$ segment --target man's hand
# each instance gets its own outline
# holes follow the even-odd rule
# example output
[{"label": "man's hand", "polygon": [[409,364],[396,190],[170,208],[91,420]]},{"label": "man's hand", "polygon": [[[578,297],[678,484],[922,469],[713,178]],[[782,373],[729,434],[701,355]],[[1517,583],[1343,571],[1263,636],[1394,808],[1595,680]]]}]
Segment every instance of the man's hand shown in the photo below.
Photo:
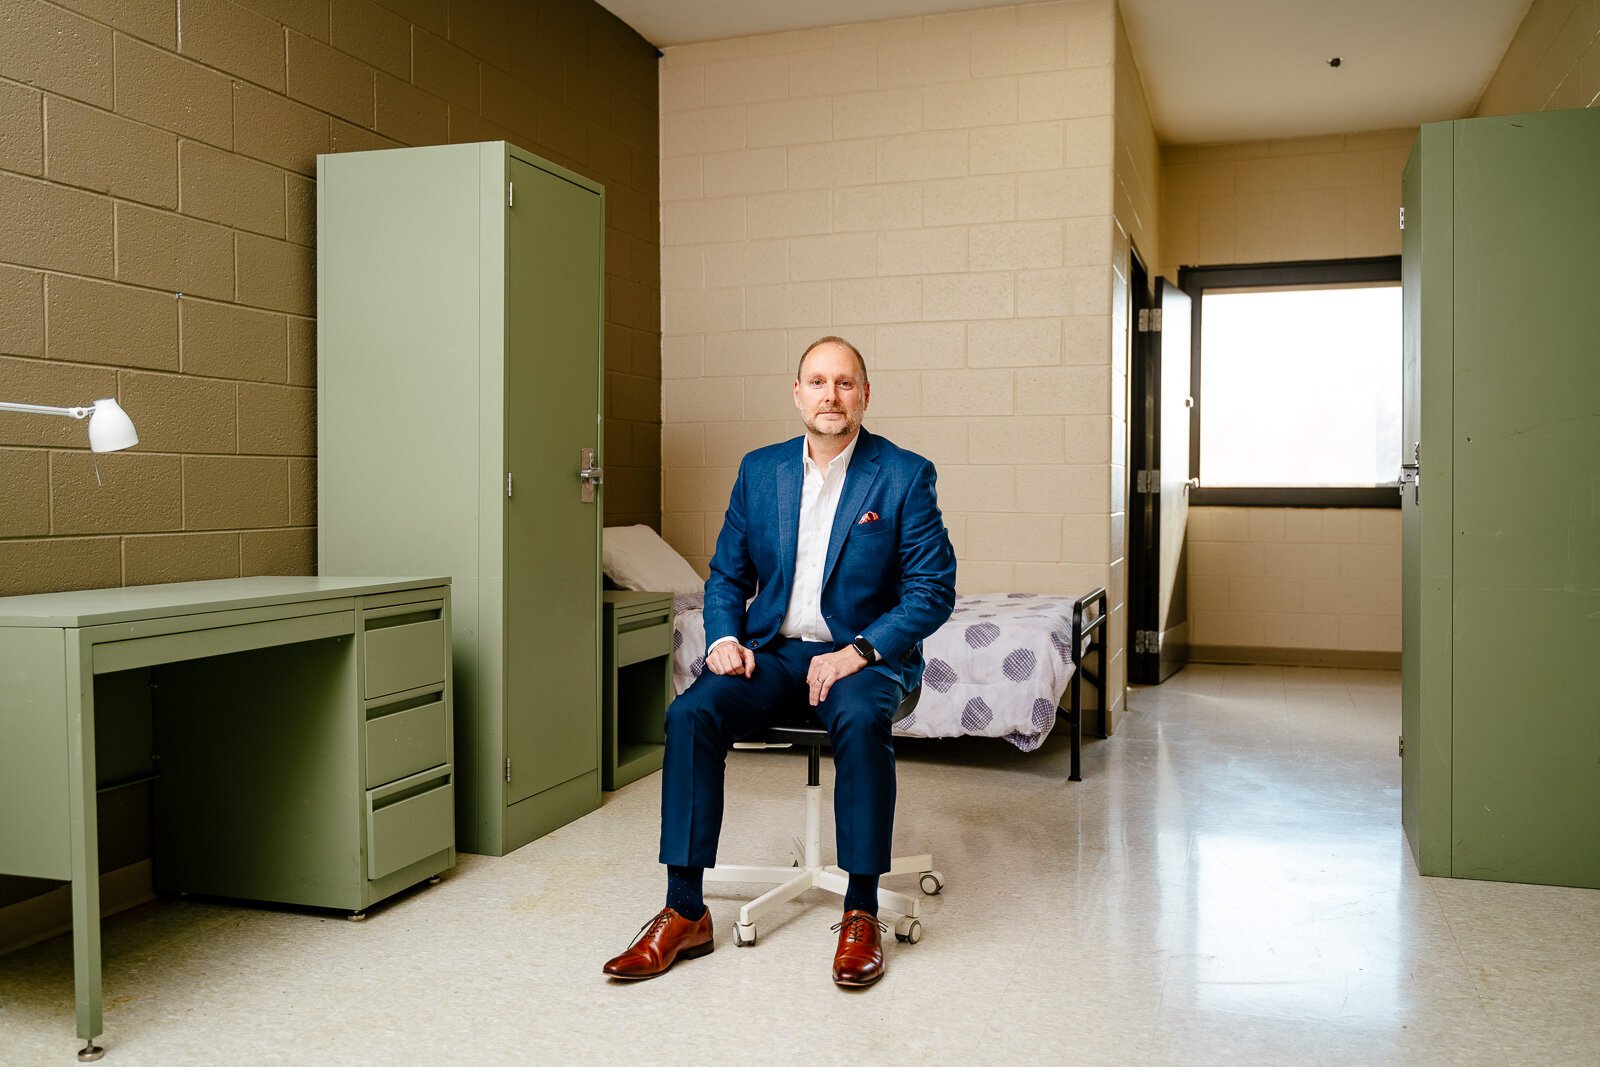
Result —
[{"label": "man's hand", "polygon": [[748,678],[754,675],[755,663],[755,653],[738,642],[729,640],[719,645],[710,651],[706,658],[706,665],[714,674],[742,676]]},{"label": "man's hand", "polygon": [[839,650],[813,658],[810,663],[807,676],[809,687],[809,704],[814,707],[825,700],[832,685],[840,679],[858,672],[867,665],[866,661],[851,645]]}]

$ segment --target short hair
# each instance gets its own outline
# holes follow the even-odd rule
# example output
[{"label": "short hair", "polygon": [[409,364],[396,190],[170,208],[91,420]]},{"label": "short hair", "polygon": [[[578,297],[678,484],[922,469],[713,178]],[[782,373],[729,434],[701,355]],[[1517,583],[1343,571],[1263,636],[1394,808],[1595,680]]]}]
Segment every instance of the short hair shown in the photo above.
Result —
[{"label": "short hair", "polygon": [[834,344],[844,347],[854,355],[860,369],[862,383],[868,383],[869,379],[865,360],[858,348],[840,336],[828,335],[815,340],[804,350],[797,365],[796,380],[799,381],[802,375],[805,359],[814,349],[825,344]]}]

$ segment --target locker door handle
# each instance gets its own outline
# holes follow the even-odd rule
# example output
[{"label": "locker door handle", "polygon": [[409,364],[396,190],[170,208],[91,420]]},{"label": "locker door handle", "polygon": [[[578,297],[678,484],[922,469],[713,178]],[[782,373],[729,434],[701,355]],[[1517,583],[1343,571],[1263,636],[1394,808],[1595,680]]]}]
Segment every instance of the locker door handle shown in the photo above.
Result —
[{"label": "locker door handle", "polygon": [[585,503],[593,503],[595,499],[595,487],[603,483],[603,468],[595,466],[595,448],[585,448],[581,450],[579,478],[580,482],[580,500]]},{"label": "locker door handle", "polygon": [[1414,485],[1416,494],[1416,502],[1420,502],[1420,441],[1414,446],[1413,455],[1413,461],[1409,463],[1401,462],[1400,467],[1397,486],[1399,494],[1403,497],[1408,483]]}]

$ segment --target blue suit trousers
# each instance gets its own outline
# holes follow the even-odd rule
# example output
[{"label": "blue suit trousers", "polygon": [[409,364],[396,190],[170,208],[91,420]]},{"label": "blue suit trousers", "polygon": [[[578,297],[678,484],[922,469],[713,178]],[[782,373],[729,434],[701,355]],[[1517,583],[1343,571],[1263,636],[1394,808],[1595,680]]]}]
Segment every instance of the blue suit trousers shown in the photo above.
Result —
[{"label": "blue suit trousers", "polygon": [[773,725],[799,722],[809,710],[828,731],[835,769],[834,805],[839,867],[856,875],[881,874],[889,870],[896,789],[892,725],[905,691],[882,671],[862,670],[833,684],[825,701],[810,709],[806,679],[810,660],[838,646],[777,637],[759,648],[752,677],[717,675],[707,670],[669,706],[666,717],[666,743],[662,788],[661,863],[702,868],[715,866],[723,812],[725,760],[732,743],[753,737]]}]

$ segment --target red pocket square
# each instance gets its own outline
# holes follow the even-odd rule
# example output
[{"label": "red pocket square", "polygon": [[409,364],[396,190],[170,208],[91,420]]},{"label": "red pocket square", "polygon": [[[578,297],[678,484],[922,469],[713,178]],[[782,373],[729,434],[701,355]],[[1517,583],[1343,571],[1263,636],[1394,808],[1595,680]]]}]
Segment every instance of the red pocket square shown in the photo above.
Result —
[{"label": "red pocket square", "polygon": [[858,525],[878,521],[880,517],[875,511],[868,511],[862,515],[858,521]]}]

